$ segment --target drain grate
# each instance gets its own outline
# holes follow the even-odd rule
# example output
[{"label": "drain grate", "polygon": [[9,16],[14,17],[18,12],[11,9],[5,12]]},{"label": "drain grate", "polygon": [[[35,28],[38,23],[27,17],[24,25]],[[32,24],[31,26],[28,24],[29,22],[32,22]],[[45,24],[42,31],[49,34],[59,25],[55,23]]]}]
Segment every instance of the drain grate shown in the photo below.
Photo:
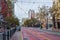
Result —
[{"label": "drain grate", "polygon": [[27,38],[23,38],[23,40],[29,40]]}]

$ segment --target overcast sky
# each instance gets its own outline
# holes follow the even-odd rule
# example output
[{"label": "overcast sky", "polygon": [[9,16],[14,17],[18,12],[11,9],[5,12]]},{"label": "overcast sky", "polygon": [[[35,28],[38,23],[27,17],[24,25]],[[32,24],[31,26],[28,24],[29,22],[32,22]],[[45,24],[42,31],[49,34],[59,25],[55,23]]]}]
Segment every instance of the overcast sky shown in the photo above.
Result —
[{"label": "overcast sky", "polygon": [[50,6],[48,7],[52,6],[52,0],[18,0],[15,4],[15,15],[20,19],[28,17],[28,10],[31,9],[35,10],[36,13],[38,11],[38,7],[41,6],[45,5],[46,6]]}]

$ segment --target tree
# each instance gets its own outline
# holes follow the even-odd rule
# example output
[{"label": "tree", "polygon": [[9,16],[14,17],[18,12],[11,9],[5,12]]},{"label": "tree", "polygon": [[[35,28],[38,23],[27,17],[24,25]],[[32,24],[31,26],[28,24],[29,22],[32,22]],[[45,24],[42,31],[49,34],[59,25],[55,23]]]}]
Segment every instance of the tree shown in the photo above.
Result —
[{"label": "tree", "polygon": [[57,5],[54,1],[53,7],[52,5],[50,12],[52,12],[53,24],[54,28],[58,29],[59,28],[58,24],[58,20],[60,17],[59,18],[60,14],[60,10],[59,3],[60,1],[58,0],[58,4]]},{"label": "tree", "polygon": [[19,27],[19,22],[18,18],[14,18],[13,16],[9,17],[6,17],[5,19],[11,27],[14,26],[16,27],[17,24]]},{"label": "tree", "polygon": [[[49,7],[47,6],[43,6],[39,8],[40,18],[41,23],[44,23],[42,24],[47,23],[48,24],[48,20],[49,12]],[[44,25],[44,27],[45,27],[45,26]],[[47,25],[47,26],[48,26],[48,25]]]},{"label": "tree", "polygon": [[19,26],[19,19],[17,18],[15,18],[15,24]]},{"label": "tree", "polygon": [[30,27],[34,27],[35,24],[38,23],[38,20],[34,18],[30,19],[29,19],[24,22],[24,25]]}]

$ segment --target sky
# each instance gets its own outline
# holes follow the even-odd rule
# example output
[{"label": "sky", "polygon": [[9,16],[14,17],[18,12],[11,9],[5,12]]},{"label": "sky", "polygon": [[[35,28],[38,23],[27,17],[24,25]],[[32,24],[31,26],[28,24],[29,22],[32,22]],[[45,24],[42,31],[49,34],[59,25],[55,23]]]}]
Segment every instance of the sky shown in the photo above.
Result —
[{"label": "sky", "polygon": [[48,7],[52,6],[52,2],[53,4],[52,0],[17,0],[17,2],[15,4],[15,9],[14,7],[15,10],[14,11],[16,16],[20,19],[28,17],[28,13],[29,9],[35,10],[35,12],[38,12],[38,7],[40,7],[44,5],[46,6],[50,6]]}]

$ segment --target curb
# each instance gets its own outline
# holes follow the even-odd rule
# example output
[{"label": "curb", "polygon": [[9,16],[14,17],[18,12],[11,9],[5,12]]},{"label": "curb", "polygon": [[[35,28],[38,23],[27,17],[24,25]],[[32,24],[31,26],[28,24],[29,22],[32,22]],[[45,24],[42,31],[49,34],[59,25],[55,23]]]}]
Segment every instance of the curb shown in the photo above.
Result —
[{"label": "curb", "polygon": [[60,36],[60,32],[53,31],[44,29],[40,29],[40,31],[42,31],[46,33],[52,34],[58,36]]}]

